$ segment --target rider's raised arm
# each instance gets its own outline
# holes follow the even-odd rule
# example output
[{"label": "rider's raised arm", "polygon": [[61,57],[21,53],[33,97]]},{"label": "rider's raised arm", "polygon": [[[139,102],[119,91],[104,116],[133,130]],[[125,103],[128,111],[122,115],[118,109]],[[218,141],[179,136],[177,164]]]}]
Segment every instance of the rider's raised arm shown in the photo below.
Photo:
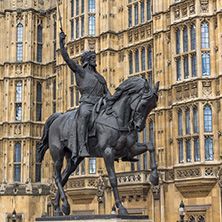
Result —
[{"label": "rider's raised arm", "polygon": [[64,46],[65,38],[66,36],[63,31],[62,33],[61,31],[60,36],[60,46],[61,54],[63,58],[69,67],[72,71],[79,74],[81,78],[84,78],[85,72],[83,68],[72,59],[70,58],[66,49]]}]

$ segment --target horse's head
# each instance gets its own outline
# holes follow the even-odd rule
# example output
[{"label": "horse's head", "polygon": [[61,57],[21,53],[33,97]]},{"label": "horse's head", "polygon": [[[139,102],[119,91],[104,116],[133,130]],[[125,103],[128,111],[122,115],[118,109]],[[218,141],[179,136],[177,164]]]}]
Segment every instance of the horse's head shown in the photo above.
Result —
[{"label": "horse's head", "polygon": [[150,88],[147,82],[147,80],[144,85],[144,88],[136,95],[132,96],[131,104],[132,116],[133,125],[135,130],[139,132],[140,132],[144,129],[145,125],[146,119],[148,115],[157,105],[158,97],[157,92],[159,88],[159,82],[157,82],[154,89]]}]

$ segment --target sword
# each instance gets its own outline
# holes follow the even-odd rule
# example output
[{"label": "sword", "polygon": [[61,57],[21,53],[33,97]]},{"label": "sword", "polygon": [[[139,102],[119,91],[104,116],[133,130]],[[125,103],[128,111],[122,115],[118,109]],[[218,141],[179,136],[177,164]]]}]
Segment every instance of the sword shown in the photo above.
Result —
[{"label": "sword", "polygon": [[63,33],[62,23],[61,12],[60,14],[59,4],[58,0],[57,1],[58,9],[59,17],[60,25],[60,29]]}]

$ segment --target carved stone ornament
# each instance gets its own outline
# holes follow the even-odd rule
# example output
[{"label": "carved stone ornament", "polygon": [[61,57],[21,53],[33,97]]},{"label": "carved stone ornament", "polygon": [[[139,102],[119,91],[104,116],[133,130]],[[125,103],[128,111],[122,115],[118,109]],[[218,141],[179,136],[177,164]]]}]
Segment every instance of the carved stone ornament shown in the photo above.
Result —
[{"label": "carved stone ornament", "polygon": [[189,6],[190,14],[195,14],[195,5],[191,5]]},{"label": "carved stone ornament", "polygon": [[222,169],[221,166],[218,170],[217,176],[218,182],[219,187],[222,189]]},{"label": "carved stone ornament", "polygon": [[179,19],[180,17],[180,9],[181,8],[177,7],[174,9],[174,13],[175,19]]},{"label": "carved stone ornament", "polygon": [[204,13],[208,12],[209,8],[209,0],[200,0],[200,6],[201,12],[205,12]]},{"label": "carved stone ornament", "polygon": [[182,8],[182,16],[185,17],[187,16],[187,5],[184,5]]},{"label": "carved stone ornament", "polygon": [[151,189],[153,194],[154,200],[159,200],[160,198],[160,185],[156,185],[158,186],[151,186]]},{"label": "carved stone ornament", "polygon": [[203,88],[203,95],[208,97],[209,96],[212,94],[212,90],[211,83],[210,81],[204,81],[202,82]]},{"label": "carved stone ornament", "polygon": [[95,45],[96,41],[93,39],[89,39],[88,42],[90,51],[91,50],[95,50]]},{"label": "carved stone ornament", "polygon": [[97,192],[96,190],[97,199],[99,203],[103,203],[104,201],[104,191],[106,187],[106,184],[103,177],[100,175],[96,184]]},{"label": "carved stone ornament", "polygon": [[128,35],[128,42],[131,43],[132,41],[132,32],[129,32]]}]

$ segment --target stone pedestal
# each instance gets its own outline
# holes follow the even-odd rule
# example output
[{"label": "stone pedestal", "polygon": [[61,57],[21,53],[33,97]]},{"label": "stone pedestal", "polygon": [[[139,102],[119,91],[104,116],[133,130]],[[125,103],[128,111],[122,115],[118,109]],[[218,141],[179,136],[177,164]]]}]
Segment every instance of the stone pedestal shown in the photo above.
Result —
[{"label": "stone pedestal", "polygon": [[71,216],[66,216],[52,217],[48,217],[36,218],[36,222],[40,221],[45,222],[154,222],[148,219],[150,218],[147,216],[128,216],[110,215],[73,215]]}]

